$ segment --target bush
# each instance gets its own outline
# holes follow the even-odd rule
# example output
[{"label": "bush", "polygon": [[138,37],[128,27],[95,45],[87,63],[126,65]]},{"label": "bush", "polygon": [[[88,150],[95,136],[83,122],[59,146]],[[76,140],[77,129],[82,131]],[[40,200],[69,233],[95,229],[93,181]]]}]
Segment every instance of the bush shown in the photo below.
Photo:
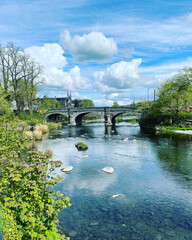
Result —
[{"label": "bush", "polygon": [[[37,237],[37,239],[52,239],[49,237],[53,235],[53,239],[65,239],[65,237],[58,234],[56,227],[57,218],[56,217],[58,211],[70,205],[69,198],[65,197],[58,191],[56,193],[50,189],[57,184],[56,183],[63,180],[60,176],[52,177],[49,174],[55,170],[55,168],[60,167],[62,163],[59,161],[51,161],[52,155],[51,151],[46,151],[45,153],[32,151],[25,161],[12,161],[8,162],[3,171],[3,177],[1,178],[0,189],[0,201],[4,203],[8,213],[5,217],[10,216],[10,220],[6,217],[6,224],[8,224],[8,230],[12,228],[22,232],[22,239],[32,239]],[[4,238],[7,239],[20,239],[15,237],[16,238]],[[9,154],[9,161],[12,157]],[[5,234],[5,227],[3,234]],[[14,225],[13,223],[18,223]]]}]

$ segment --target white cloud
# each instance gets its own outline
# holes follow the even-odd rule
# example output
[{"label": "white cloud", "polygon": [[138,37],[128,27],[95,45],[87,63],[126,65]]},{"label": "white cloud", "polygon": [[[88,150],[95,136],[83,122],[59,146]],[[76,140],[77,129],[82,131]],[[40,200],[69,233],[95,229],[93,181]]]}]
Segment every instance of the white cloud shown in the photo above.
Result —
[{"label": "white cloud", "polygon": [[110,58],[115,54],[117,53],[117,47],[115,41],[111,38],[107,38],[100,32],[92,32],[88,34],[83,34],[83,36],[76,35],[72,38],[69,32],[70,31],[65,30],[60,36],[60,40],[62,44],[64,49],[68,49],[71,53],[75,59],[76,61],[83,62],[91,61],[100,62],[104,62]]},{"label": "white cloud", "polygon": [[59,44],[54,43],[52,44],[44,44],[42,47],[36,46],[29,47],[24,50],[44,66],[45,70],[49,70],[50,68],[54,68],[61,69],[67,65],[67,62],[66,57],[63,56],[64,52],[62,48]]},{"label": "white cloud", "polygon": [[138,68],[142,61],[142,60],[143,59],[140,58],[136,59],[131,60],[133,61],[127,62],[123,61],[113,64],[104,71],[96,72],[94,74],[95,81],[95,85],[103,91],[103,92],[112,91],[116,89],[125,89],[134,87],[138,85],[137,82],[140,81],[140,77],[138,72]]},{"label": "white cloud", "polygon": [[84,90],[90,87],[90,83],[88,78],[84,77],[81,76],[81,72],[79,67],[77,66],[74,67],[67,72],[63,71],[63,68],[66,66],[67,62],[66,57],[63,56],[64,52],[60,45],[59,45],[55,43],[53,44],[45,44],[43,47],[33,46],[25,49],[25,51],[43,65],[44,69],[42,76],[44,79],[44,84],[50,86],[56,87],[60,87],[63,89],[73,91],[79,91]]}]

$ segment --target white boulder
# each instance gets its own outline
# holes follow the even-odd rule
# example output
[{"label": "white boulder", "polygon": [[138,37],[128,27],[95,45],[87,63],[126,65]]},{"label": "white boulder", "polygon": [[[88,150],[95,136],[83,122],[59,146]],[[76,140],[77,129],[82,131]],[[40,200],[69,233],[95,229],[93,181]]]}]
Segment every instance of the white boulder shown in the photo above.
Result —
[{"label": "white boulder", "polygon": [[114,170],[112,167],[108,166],[106,168],[105,166],[102,170],[107,173],[111,174],[115,171]]},{"label": "white boulder", "polygon": [[73,167],[71,166],[66,166],[60,170],[66,173],[71,173],[73,169]]},{"label": "white boulder", "polygon": [[116,198],[122,195],[123,194],[115,194],[114,196],[113,194],[111,198]]}]

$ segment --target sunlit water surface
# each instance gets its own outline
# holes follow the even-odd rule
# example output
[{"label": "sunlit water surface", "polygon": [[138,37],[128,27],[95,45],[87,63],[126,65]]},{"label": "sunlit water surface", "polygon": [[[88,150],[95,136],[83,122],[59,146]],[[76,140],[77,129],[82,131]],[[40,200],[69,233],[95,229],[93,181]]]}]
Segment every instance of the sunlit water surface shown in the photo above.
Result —
[{"label": "sunlit water surface", "polygon": [[[163,138],[155,136],[149,133],[143,133],[137,124],[132,124],[124,122],[117,124],[116,128],[105,128],[103,123],[86,124],[86,126],[78,127],[66,127],[51,134],[48,139],[44,140],[38,149],[44,151],[48,149],[52,150],[54,155],[54,160],[61,160],[64,166],[70,165],[74,167],[72,173],[68,174],[63,173],[59,168],[56,173],[64,176],[64,181],[58,184],[55,190],[59,190],[71,199],[72,206],[64,210],[59,213],[59,227],[66,236],[70,236],[71,240],[106,239],[112,240],[131,239],[137,240],[142,239],[172,240],[192,239],[192,144],[190,140]],[[80,141],[86,142],[89,148],[86,152],[78,152],[74,144]],[[110,175],[101,170],[106,166],[110,166],[114,168],[114,173]]]}]

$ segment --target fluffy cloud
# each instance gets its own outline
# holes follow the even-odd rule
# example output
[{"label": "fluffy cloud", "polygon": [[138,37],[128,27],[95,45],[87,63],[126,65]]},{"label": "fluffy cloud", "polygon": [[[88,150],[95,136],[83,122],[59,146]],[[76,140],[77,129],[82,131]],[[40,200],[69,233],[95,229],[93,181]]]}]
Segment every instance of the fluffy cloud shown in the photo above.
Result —
[{"label": "fluffy cloud", "polygon": [[95,85],[101,90],[104,92],[110,91],[114,91],[116,89],[125,89],[133,87],[137,87],[139,82],[140,78],[138,71],[138,68],[142,61],[142,60],[143,59],[139,58],[138,59],[134,59],[130,62],[127,62],[123,61],[113,64],[104,71],[96,72],[94,74],[95,81]]},{"label": "fluffy cloud", "polygon": [[38,61],[44,66],[45,70],[49,70],[50,68],[54,68],[61,69],[67,65],[67,62],[66,57],[63,56],[64,52],[61,46],[55,43],[51,44],[43,44],[45,45],[41,47],[37,46],[33,46],[25,49],[25,51]]},{"label": "fluffy cloud", "polygon": [[45,44],[45,45],[41,47],[33,46],[25,49],[26,52],[31,55],[34,59],[42,64],[44,68],[44,71],[42,75],[43,76],[45,85],[56,87],[61,87],[63,90],[78,91],[86,89],[90,87],[89,79],[81,76],[81,72],[79,67],[77,66],[74,67],[67,72],[63,71],[63,68],[66,66],[67,62],[66,57],[63,56],[64,52],[60,45],[56,44]]},{"label": "fluffy cloud", "polygon": [[94,61],[99,62],[104,62],[115,54],[117,53],[117,47],[115,41],[111,38],[107,38],[100,32],[92,32],[88,34],[84,34],[83,36],[76,35],[72,38],[69,32],[70,31],[65,30],[60,36],[60,40],[62,44],[64,49],[68,49],[76,60],[80,62]]}]

